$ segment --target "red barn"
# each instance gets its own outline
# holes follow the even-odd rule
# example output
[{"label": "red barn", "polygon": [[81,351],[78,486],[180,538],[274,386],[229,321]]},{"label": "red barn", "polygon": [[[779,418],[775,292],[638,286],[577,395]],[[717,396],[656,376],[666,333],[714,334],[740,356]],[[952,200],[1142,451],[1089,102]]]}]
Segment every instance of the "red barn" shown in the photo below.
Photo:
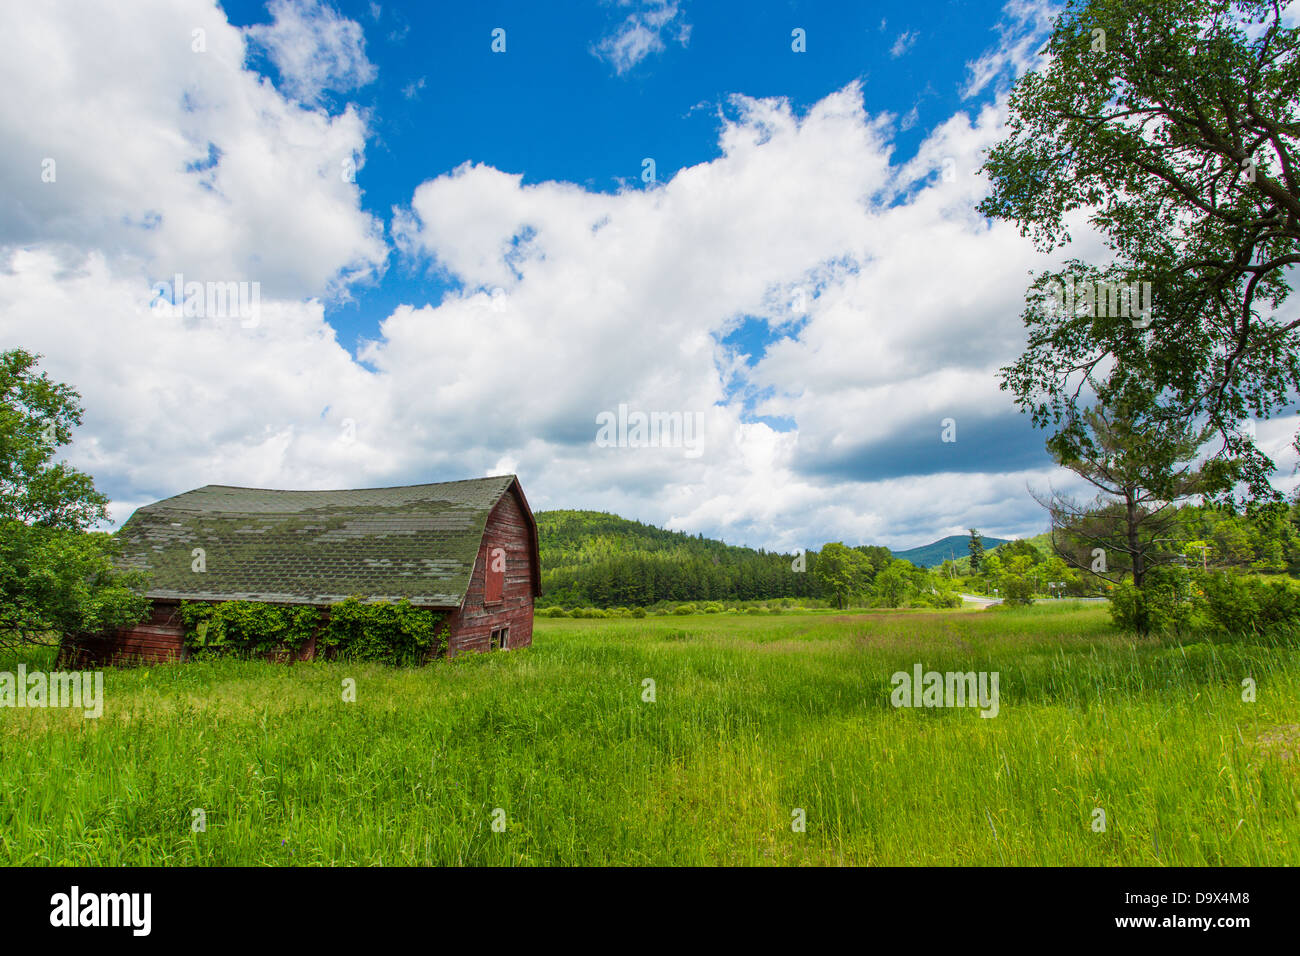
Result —
[{"label": "red barn", "polygon": [[[515,475],[403,487],[330,491],[284,491],[209,485],[138,509],[119,531],[124,566],[149,572],[152,615],[145,622],[107,634],[76,637],[65,642],[64,656],[81,664],[136,660],[184,660],[183,630],[177,611],[181,600],[212,602],[237,600],[322,607],[356,594],[369,601],[409,600],[415,606],[447,612],[449,628],[448,654],[530,646],[534,599],[541,593],[537,525]],[[301,656],[314,657],[314,638]]]}]

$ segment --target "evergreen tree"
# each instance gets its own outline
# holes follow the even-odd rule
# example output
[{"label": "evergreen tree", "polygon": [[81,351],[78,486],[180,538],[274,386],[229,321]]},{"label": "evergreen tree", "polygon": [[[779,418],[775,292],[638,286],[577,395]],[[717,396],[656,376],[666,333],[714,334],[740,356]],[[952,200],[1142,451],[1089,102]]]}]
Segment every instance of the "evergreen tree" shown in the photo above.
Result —
[{"label": "evergreen tree", "polygon": [[970,557],[970,566],[972,574],[980,574],[984,556],[984,548],[982,538],[976,528],[969,529],[970,536],[968,546]]}]

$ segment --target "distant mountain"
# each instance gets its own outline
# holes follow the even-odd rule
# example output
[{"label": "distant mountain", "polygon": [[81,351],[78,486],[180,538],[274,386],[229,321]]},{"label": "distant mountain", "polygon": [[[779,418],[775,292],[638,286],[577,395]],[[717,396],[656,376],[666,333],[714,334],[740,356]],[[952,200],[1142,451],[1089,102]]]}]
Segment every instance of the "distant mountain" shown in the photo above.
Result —
[{"label": "distant mountain", "polygon": [[[920,567],[934,567],[940,565],[944,560],[959,559],[969,556],[969,535],[952,535],[929,544],[905,550],[892,552],[895,558],[907,560]],[[1008,543],[1008,539],[1004,539],[988,536],[982,536],[985,551],[989,551],[1000,545]]]}]

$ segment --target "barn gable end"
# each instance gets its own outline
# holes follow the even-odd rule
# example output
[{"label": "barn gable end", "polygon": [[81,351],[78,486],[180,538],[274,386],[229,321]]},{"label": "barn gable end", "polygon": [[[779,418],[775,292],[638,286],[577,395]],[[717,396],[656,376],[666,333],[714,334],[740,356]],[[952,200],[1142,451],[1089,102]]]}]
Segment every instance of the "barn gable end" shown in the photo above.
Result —
[{"label": "barn gable end", "polygon": [[[537,560],[537,530],[530,510],[520,490],[517,494],[504,494],[490,514],[464,602],[452,618],[449,654],[491,650],[492,631],[509,627],[507,648],[527,646],[531,644],[534,599],[539,590],[540,570]],[[500,601],[488,603],[488,578],[493,572],[501,575]]]}]

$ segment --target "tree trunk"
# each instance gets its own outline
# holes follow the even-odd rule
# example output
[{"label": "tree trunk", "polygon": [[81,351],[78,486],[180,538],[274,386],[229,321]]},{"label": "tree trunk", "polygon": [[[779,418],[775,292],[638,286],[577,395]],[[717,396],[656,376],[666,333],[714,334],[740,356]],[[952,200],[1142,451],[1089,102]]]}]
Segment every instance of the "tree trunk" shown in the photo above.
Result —
[{"label": "tree trunk", "polygon": [[1137,507],[1135,499],[1135,489],[1126,487],[1125,491],[1126,505],[1126,523],[1127,539],[1131,558],[1133,581],[1135,587],[1141,589],[1146,570],[1144,564],[1139,541]]}]

